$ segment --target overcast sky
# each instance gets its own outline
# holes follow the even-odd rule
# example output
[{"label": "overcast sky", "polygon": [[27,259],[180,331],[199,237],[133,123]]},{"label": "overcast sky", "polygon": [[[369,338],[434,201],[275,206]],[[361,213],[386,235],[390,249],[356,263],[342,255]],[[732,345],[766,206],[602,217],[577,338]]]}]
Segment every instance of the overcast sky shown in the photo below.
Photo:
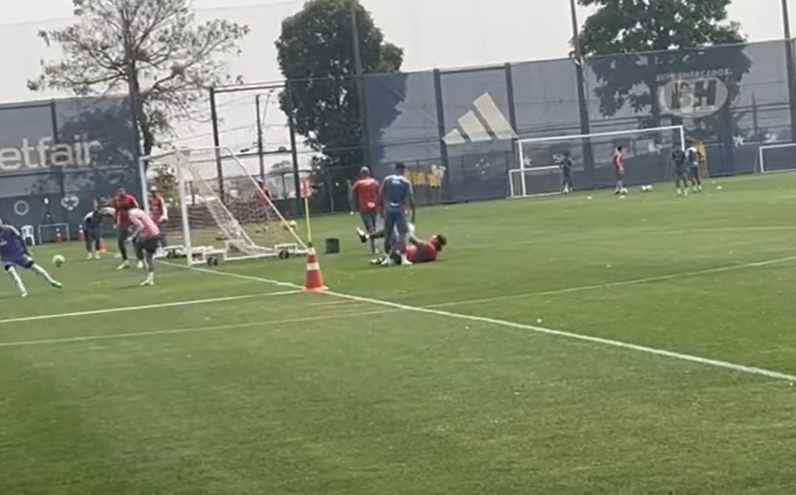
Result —
[{"label": "overcast sky", "polygon": [[[405,70],[415,70],[436,67],[451,67],[565,57],[569,51],[568,42],[571,35],[568,0],[361,0],[370,11],[388,39],[405,48]],[[51,55],[36,36],[38,29],[50,29],[70,24],[72,0],[0,0],[4,4],[0,22],[0,65],[3,69],[0,78],[0,102],[27,100],[42,97],[27,90],[24,82],[38,74],[40,60]],[[230,61],[232,74],[243,76],[246,81],[271,81],[279,79],[273,42],[278,36],[282,19],[300,10],[304,0],[194,0],[200,19],[220,17],[249,25],[252,31],[243,44],[243,57]],[[782,38],[781,0],[734,0],[729,17],[741,23],[751,42]],[[240,119],[226,118],[226,127],[243,127],[237,120],[251,122],[251,102],[239,98],[220,102],[227,115],[240,113]],[[231,140],[251,143],[253,127],[238,131],[227,130]],[[284,117],[274,114],[274,126],[283,126]],[[280,137],[268,138],[273,141],[283,140],[282,131],[275,130]],[[791,14],[796,10],[796,0],[791,0]],[[207,135],[207,129],[191,132]],[[581,22],[588,12],[580,11]],[[792,21],[796,29],[796,17],[792,16]]]}]

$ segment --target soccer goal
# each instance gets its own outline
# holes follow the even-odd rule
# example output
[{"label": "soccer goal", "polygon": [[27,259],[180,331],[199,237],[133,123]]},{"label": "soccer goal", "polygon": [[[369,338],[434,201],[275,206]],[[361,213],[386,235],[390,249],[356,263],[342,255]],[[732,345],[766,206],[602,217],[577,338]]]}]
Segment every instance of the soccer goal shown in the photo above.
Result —
[{"label": "soccer goal", "polygon": [[155,188],[168,205],[168,219],[161,228],[165,238],[163,255],[169,258],[184,258],[188,265],[203,264],[216,264],[220,261],[262,258],[269,259],[284,259],[298,255],[306,255],[307,249],[298,232],[298,224],[285,218],[255,178],[251,176],[244,163],[229,148],[200,148],[196,149],[183,149],[140,158],[140,172],[147,189],[143,194],[145,207],[149,212],[151,208],[148,192]]},{"label": "soccer goal", "polygon": [[783,143],[781,144],[760,145],[759,150],[759,155],[758,157],[760,173],[778,173],[796,171],[796,143]]},{"label": "soccer goal", "polygon": [[[612,166],[613,151],[621,145],[626,156],[626,185],[650,184],[672,179],[671,153],[675,148],[686,149],[684,126],[668,126],[654,128],[576,135],[521,139],[517,143],[519,167],[509,171],[510,198],[518,198],[559,193],[562,189],[561,162],[568,153],[573,162],[574,188],[588,189],[613,186],[614,182]],[[587,169],[584,154],[590,153],[594,163],[593,173]]]}]

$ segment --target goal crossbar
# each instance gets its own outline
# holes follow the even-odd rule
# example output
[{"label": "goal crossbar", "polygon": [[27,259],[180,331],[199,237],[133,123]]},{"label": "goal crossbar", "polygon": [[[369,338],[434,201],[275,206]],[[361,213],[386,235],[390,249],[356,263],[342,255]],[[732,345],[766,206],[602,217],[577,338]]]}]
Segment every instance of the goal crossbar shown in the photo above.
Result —
[{"label": "goal crossbar", "polygon": [[[182,242],[175,245],[169,244],[165,250],[167,256],[185,258],[189,265],[204,263],[211,264],[226,260],[240,260],[260,258],[281,259],[296,255],[307,255],[307,246],[296,231],[297,222],[290,222],[284,217],[263,188],[248,172],[245,166],[231,149],[223,147],[177,148],[167,152],[143,157],[138,161],[143,184],[147,184],[147,170],[152,167],[166,167],[176,178],[176,199],[179,203],[179,211]],[[237,188],[254,192],[252,197],[236,199],[237,210],[215,190],[216,183],[225,185],[227,180],[235,180]],[[223,170],[216,171],[216,164],[229,163],[231,170],[225,170],[231,177],[225,177]],[[143,203],[146,210],[150,211],[149,194],[144,190]],[[207,168],[222,174],[213,178],[205,177]],[[192,211],[201,210],[202,222],[192,217]]]}]

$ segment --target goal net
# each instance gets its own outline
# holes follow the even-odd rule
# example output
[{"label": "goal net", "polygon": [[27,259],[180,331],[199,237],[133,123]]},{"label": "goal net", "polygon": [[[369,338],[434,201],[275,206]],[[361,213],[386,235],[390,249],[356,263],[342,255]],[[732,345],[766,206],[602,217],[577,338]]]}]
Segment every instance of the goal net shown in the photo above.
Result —
[{"label": "goal net", "polygon": [[168,218],[161,227],[165,239],[163,255],[170,258],[184,258],[188,264],[216,264],[220,261],[260,258],[284,259],[297,255],[306,255],[308,249],[299,234],[297,222],[285,218],[275,204],[267,184],[262,184],[250,174],[243,162],[229,148],[203,148],[199,149],[183,149],[141,158],[142,183],[146,184],[144,205],[148,212],[152,207],[150,192],[155,190],[168,205]]},{"label": "goal net", "polygon": [[796,157],[793,156],[796,151],[796,143],[784,143],[782,144],[761,145],[759,149],[759,155],[758,160],[761,173],[774,173],[796,171]]},{"label": "goal net", "polygon": [[[615,183],[612,161],[614,150],[621,145],[626,157],[626,174],[624,179],[626,186],[650,184],[670,180],[674,173],[671,160],[672,151],[676,148],[685,149],[685,134],[683,126],[669,126],[656,128],[598,133],[583,135],[520,139],[517,144],[520,168],[509,170],[510,194],[512,198],[558,193],[563,190],[561,164],[567,153],[574,164],[573,170],[574,190],[612,187]],[[589,158],[593,163],[586,163]]]}]

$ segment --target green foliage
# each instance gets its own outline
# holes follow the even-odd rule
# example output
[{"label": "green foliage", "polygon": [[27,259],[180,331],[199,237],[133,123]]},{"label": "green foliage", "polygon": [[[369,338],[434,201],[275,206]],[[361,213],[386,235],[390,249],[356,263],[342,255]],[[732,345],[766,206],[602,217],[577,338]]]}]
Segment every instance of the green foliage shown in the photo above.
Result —
[{"label": "green foliage", "polygon": [[123,92],[129,94],[135,110],[145,154],[149,154],[156,143],[156,137],[169,133],[171,119],[193,117],[196,104],[204,99],[206,87],[228,81],[227,65],[215,56],[238,52],[238,43],[248,32],[248,27],[218,19],[197,26],[190,8],[190,0],[73,0],[77,22],[67,28],[39,32],[40,37],[48,44],[55,43],[62,49],[62,59],[43,62],[41,76],[28,82],[29,89],[36,91],[52,90],[68,92],[79,96]]},{"label": "green foliage", "polygon": [[179,202],[178,193],[178,181],[174,170],[163,167],[158,170],[153,180],[154,184],[158,192],[168,204],[174,204]]},{"label": "green foliage", "polygon": [[727,21],[727,7],[731,4],[730,0],[579,0],[580,5],[598,9],[587,20],[581,34],[581,39],[584,55],[603,55],[692,48],[710,45],[737,43],[744,41],[739,24]]},{"label": "green foliage", "polygon": [[[600,100],[600,109],[603,116],[612,117],[626,105],[642,117],[642,125],[648,127],[663,125],[659,91],[662,75],[699,71],[725,71],[722,81],[728,92],[727,102],[732,102],[739,93],[741,80],[751,67],[751,62],[744,52],[739,24],[727,20],[727,10],[730,0],[578,0],[582,6],[596,8],[596,12],[588,18],[579,37],[584,55],[591,56],[587,63],[600,82],[593,92]],[[731,116],[728,103],[718,113],[691,122],[691,139],[729,141],[737,130],[737,120],[741,115]],[[670,123],[681,124],[683,119],[672,117]],[[638,89],[645,86],[649,89],[645,92]],[[728,45],[719,48],[715,45]]]},{"label": "green foliage", "polygon": [[287,114],[292,114],[297,132],[305,138],[307,144],[324,155],[320,168],[334,168],[336,177],[332,180],[345,182],[364,163],[363,148],[363,118],[359,103],[354,54],[354,43],[352,15],[354,9],[357,23],[362,66],[364,73],[395,72],[400,69],[403,58],[403,49],[384,41],[383,33],[375,24],[369,12],[355,0],[310,0],[301,12],[283,21],[281,37],[276,41],[279,66],[284,77],[290,81],[289,92],[284,92],[280,99],[281,108]]}]

